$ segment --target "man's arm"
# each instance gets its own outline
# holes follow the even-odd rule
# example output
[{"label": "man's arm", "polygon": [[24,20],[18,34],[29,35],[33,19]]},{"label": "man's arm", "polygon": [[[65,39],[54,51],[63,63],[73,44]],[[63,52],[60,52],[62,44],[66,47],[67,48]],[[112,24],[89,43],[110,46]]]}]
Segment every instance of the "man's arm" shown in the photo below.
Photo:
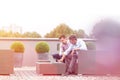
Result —
[{"label": "man's arm", "polygon": [[77,46],[72,50],[71,55],[73,55],[76,51],[83,50],[87,50],[87,47],[84,41],[83,40],[79,40],[77,43]]},{"label": "man's arm", "polygon": [[58,62],[63,62],[64,58],[65,60],[66,55],[63,54],[61,59],[58,60]]},{"label": "man's arm", "polygon": [[77,43],[77,44],[76,48],[72,49],[76,51],[79,50],[87,50],[87,47],[84,41],[83,40],[79,40]]},{"label": "man's arm", "polygon": [[63,51],[62,57],[59,61],[58,59],[59,62],[63,62],[64,58],[65,60],[66,55],[68,55],[72,49],[72,44],[70,44],[70,45],[66,51],[64,53]]},{"label": "man's arm", "polygon": [[59,55],[62,55],[62,51],[63,51],[62,47],[62,43],[60,43],[60,44],[59,48],[60,46],[59,51]]}]

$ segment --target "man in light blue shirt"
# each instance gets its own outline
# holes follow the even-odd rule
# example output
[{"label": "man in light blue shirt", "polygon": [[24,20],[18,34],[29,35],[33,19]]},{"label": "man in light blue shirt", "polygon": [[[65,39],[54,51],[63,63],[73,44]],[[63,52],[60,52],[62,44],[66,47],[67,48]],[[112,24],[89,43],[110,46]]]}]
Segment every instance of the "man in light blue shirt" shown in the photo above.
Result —
[{"label": "man in light blue shirt", "polygon": [[66,55],[68,55],[70,52],[71,50],[73,53],[75,50],[78,55],[78,51],[81,50],[87,50],[87,49],[86,45],[84,41],[80,39],[79,40],[75,39],[71,40],[70,39],[70,43],[71,43],[69,47],[64,53]]},{"label": "man in light blue shirt", "polygon": [[68,49],[66,51],[65,49],[65,53],[64,51],[62,58],[58,61],[63,61],[65,58],[66,67],[66,71],[65,75],[69,75],[70,74],[75,73],[75,70],[74,70],[77,59],[78,56],[77,55],[79,50],[87,50],[87,48],[85,42],[82,40],[77,40],[77,37],[75,35],[71,35],[69,38],[70,43],[71,43]]}]

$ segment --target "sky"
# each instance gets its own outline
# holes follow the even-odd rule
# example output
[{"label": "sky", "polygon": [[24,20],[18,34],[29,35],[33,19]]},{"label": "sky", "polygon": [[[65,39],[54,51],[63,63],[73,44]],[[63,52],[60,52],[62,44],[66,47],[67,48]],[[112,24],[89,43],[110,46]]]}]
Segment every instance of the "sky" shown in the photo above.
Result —
[{"label": "sky", "polygon": [[118,0],[0,0],[0,28],[5,27],[7,27],[11,25],[16,25],[20,27],[22,27],[22,32],[28,32],[26,31],[33,32],[33,31],[37,32],[43,36],[47,33],[48,33],[52,30],[58,25],[62,23],[64,23],[68,25],[71,28],[75,30],[82,29],[88,34],[91,32],[92,28],[95,24],[97,22],[101,20],[101,19],[110,18],[120,21],[120,4],[119,6],[120,1]]}]

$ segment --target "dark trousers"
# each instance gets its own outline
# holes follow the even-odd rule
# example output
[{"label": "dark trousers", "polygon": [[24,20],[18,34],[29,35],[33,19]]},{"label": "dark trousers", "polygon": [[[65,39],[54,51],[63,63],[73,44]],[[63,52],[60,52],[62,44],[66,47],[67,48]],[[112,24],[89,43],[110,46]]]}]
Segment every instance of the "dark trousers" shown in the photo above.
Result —
[{"label": "dark trousers", "polygon": [[76,67],[78,56],[77,54],[72,54],[74,55],[68,54],[65,58],[66,70],[66,72],[76,74],[77,72],[76,71]]},{"label": "dark trousers", "polygon": [[[53,57],[56,61],[56,62],[63,57],[57,53],[58,54],[54,54],[52,55]],[[62,61],[65,63],[65,60]]]},{"label": "dark trousers", "polygon": [[62,56],[61,56],[57,53],[52,55],[55,60],[56,58],[56,61],[60,59],[61,59]]}]

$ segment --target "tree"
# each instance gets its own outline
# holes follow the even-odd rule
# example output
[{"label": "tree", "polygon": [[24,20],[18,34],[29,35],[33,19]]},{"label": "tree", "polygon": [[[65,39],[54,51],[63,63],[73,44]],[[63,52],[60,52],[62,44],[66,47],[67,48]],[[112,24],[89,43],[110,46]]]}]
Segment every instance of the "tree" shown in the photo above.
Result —
[{"label": "tree", "polygon": [[75,33],[78,38],[83,38],[88,37],[86,33],[85,34],[84,30],[80,29],[79,30],[75,30],[74,33],[74,35]]},{"label": "tree", "polygon": [[40,38],[42,36],[36,32],[25,32],[23,35],[24,38]]},{"label": "tree", "polygon": [[0,37],[9,37],[22,38],[41,38],[41,35],[39,33],[35,32],[25,32],[24,34],[18,33],[20,32],[16,32],[10,31],[0,30]]},{"label": "tree", "polygon": [[0,36],[3,37],[7,37],[6,34],[7,34],[4,30],[0,30]]},{"label": "tree", "polygon": [[12,33],[14,34],[10,36],[13,37],[19,38],[22,37],[22,36],[23,35],[18,32],[14,32],[16,33]]},{"label": "tree", "polygon": [[55,29],[54,28],[52,32],[51,30],[51,32],[46,34],[45,37],[48,38],[57,38],[62,34],[64,34],[68,36],[74,33],[74,31],[67,25],[63,23],[61,24],[59,24]]},{"label": "tree", "polygon": [[41,38],[41,35],[40,34],[36,32],[32,32],[31,36],[32,34],[32,38]]}]

